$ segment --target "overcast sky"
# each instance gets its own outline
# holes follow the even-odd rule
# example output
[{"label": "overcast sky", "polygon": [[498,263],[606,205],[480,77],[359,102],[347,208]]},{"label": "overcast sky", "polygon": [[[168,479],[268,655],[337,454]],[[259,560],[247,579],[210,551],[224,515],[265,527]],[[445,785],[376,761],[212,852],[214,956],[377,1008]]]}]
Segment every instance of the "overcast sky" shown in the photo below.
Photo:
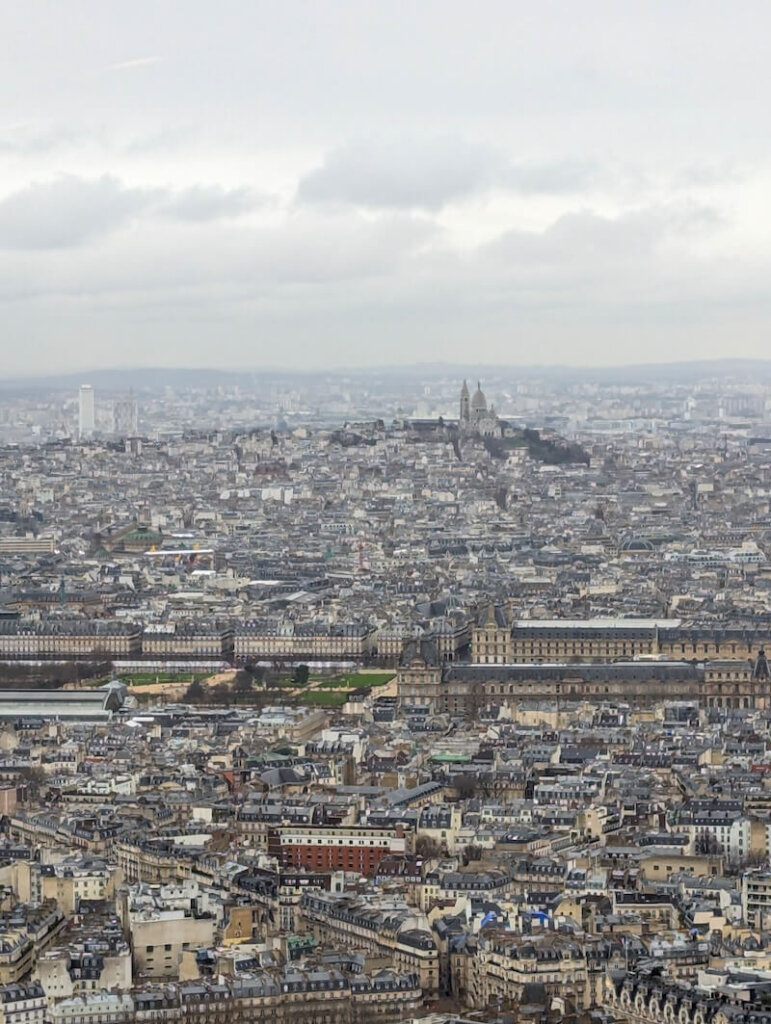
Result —
[{"label": "overcast sky", "polygon": [[769,130],[771,7],[767,0],[408,0],[149,0],[27,0],[3,5],[0,80],[0,304],[4,375],[117,366],[292,367],[401,364],[437,360],[488,363],[612,363],[769,354],[771,216]]}]

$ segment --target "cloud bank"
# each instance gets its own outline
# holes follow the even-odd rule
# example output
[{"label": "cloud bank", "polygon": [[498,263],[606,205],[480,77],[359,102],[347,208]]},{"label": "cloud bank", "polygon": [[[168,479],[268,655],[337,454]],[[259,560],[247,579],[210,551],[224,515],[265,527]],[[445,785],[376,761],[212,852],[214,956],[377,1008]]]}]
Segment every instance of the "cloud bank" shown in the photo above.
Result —
[{"label": "cloud bank", "polygon": [[13,8],[6,19],[0,81],[7,108],[0,129],[0,316],[9,373],[127,363],[318,366],[476,358],[482,362],[589,362],[766,354],[770,245],[769,157],[762,132],[771,8],[749,0],[742,18],[727,10],[591,0],[568,18],[560,1],[488,0],[472,8],[455,0],[429,0],[419,5],[343,0],[333,5],[234,0],[214,19],[203,0],[189,0],[182,20],[166,7],[141,0],[123,11],[87,0],[82,20],[45,3]]}]

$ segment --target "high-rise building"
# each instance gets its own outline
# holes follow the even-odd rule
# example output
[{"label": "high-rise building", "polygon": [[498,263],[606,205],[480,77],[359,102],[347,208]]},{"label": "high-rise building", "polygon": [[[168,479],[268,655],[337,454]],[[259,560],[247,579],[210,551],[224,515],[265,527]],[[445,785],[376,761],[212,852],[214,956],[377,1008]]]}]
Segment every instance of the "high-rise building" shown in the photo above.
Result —
[{"label": "high-rise building", "polygon": [[132,395],[117,398],[113,404],[113,432],[120,437],[131,437],[136,436],[138,428],[138,412],[137,401]]},{"label": "high-rise building", "polygon": [[461,424],[468,423],[470,419],[470,396],[466,380],[464,378],[460,399],[460,414],[459,418]]},{"label": "high-rise building", "polygon": [[94,390],[91,385],[83,384],[79,390],[79,409],[78,432],[79,438],[87,438],[93,435],[95,427],[95,407]]}]

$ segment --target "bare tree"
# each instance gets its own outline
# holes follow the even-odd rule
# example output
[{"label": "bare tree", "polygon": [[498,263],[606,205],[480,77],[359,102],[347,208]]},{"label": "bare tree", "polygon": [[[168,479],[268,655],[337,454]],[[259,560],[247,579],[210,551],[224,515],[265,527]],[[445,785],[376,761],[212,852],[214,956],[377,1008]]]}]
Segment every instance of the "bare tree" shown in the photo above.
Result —
[{"label": "bare tree", "polygon": [[465,773],[457,776],[452,782],[459,798],[463,800],[470,799],[476,796],[478,789],[478,781],[475,775],[469,773]]}]

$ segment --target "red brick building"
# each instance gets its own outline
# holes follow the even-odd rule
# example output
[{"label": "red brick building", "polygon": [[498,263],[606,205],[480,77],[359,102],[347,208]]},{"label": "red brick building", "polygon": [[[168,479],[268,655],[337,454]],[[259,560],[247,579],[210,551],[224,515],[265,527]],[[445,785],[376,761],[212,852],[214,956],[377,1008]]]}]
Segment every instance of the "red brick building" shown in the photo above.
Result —
[{"label": "red brick building", "polygon": [[295,867],[313,871],[343,871],[358,872],[368,877],[374,876],[378,863],[385,857],[407,852],[405,832],[401,826],[387,827],[365,826],[337,826],[287,825],[268,829],[268,853],[277,858],[283,868]]}]

